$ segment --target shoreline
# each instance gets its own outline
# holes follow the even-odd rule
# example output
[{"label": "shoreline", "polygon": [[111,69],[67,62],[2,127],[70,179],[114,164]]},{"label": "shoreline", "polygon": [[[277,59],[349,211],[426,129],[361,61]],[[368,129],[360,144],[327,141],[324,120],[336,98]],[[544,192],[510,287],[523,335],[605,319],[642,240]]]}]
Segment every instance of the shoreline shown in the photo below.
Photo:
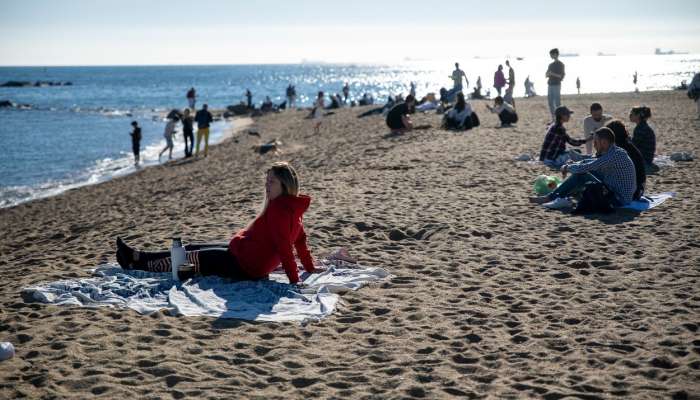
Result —
[{"label": "shoreline", "polygon": [[[161,162],[147,161],[142,161],[142,165],[135,167],[131,161],[132,156],[130,154],[126,157],[110,160],[114,163],[118,163],[124,159],[130,160],[127,167],[112,167],[113,172],[104,171],[97,178],[93,178],[94,174],[80,181],[69,183],[62,183],[57,187],[44,189],[24,200],[21,200],[0,208],[1,209],[11,208],[23,204],[46,198],[57,196],[68,191],[76,190],[87,186],[98,185],[108,181],[138,173],[143,170],[161,165],[168,165],[186,160],[184,157],[174,158],[170,161]],[[226,119],[221,118],[220,122],[224,124],[221,130],[220,136],[215,142],[210,143],[210,147],[218,145],[224,141],[232,138],[242,130],[255,122],[249,117],[233,117]],[[160,141],[155,144],[148,145],[143,149],[142,156],[149,147],[159,147],[161,143]],[[47,184],[43,182],[35,185],[30,190],[37,190]],[[177,154],[181,156],[181,149],[178,148]],[[183,144],[179,142],[176,144]]]}]

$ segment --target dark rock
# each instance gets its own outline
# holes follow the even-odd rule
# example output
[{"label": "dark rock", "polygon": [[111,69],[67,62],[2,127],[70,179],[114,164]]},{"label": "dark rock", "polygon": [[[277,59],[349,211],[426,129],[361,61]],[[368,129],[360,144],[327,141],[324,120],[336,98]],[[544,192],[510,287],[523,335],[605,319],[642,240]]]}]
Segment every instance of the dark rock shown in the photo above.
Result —
[{"label": "dark rock", "polygon": [[249,110],[245,104],[239,104],[237,105],[231,105],[227,106],[227,111],[233,114],[233,116],[243,115],[247,115],[249,112]]},{"label": "dark rock", "polygon": [[14,103],[8,100],[0,100],[0,108],[7,107],[14,107],[15,105]]},{"label": "dark rock", "polygon": [[27,87],[32,85],[32,83],[28,81],[8,81],[0,85],[0,87]]}]

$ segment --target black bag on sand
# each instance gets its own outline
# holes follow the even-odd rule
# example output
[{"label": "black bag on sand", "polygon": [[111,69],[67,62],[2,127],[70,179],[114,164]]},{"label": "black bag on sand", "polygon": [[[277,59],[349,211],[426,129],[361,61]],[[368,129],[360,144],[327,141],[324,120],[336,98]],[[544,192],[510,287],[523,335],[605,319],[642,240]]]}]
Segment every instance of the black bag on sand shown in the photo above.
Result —
[{"label": "black bag on sand", "polygon": [[590,182],[585,184],[582,196],[576,207],[573,211],[573,213],[578,215],[582,214],[603,213],[605,214],[614,212],[614,199],[615,201],[614,193],[602,183],[598,182]]},{"label": "black bag on sand", "polygon": [[476,112],[472,112],[471,116],[470,117],[471,121],[471,125],[472,127],[476,127],[480,126],[480,121],[478,115],[477,116]]}]

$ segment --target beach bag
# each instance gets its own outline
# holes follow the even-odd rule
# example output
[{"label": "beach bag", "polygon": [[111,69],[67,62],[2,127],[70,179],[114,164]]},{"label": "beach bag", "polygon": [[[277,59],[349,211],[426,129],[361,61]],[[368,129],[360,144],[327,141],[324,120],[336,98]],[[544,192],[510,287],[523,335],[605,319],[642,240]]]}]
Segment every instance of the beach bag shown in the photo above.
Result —
[{"label": "beach bag", "polygon": [[477,112],[472,112],[472,113],[468,119],[471,121],[471,126],[472,128],[480,126],[480,121],[478,115],[475,113]]},{"label": "beach bag", "polygon": [[573,212],[574,214],[611,213],[614,211],[614,203],[615,197],[613,192],[606,186],[602,183],[598,182],[588,182],[584,187],[581,198]]}]

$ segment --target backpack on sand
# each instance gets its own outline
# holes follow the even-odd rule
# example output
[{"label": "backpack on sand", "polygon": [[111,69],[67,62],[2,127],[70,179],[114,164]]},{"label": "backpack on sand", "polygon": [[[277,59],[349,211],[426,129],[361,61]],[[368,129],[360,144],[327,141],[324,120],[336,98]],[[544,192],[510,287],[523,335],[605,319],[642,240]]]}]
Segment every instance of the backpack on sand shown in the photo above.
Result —
[{"label": "backpack on sand", "polygon": [[598,182],[589,182],[584,187],[581,199],[573,211],[574,214],[608,213],[612,213],[615,209],[614,204],[615,197],[613,192],[602,183]]}]

